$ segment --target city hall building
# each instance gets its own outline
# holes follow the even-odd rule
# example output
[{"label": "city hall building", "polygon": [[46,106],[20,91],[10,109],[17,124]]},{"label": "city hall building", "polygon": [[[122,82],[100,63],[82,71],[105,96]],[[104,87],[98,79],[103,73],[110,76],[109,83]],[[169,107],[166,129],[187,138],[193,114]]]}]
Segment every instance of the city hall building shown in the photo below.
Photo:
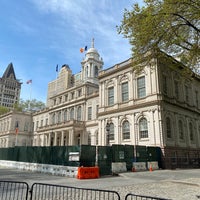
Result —
[{"label": "city hall building", "polygon": [[81,72],[74,75],[68,65],[63,65],[59,72],[57,79],[48,84],[47,107],[33,115],[33,146],[55,146],[87,144],[104,146],[105,145],[120,144],[154,146],[159,146],[163,150],[163,154],[174,159],[178,156],[184,159],[191,155],[195,158],[199,158],[200,144],[200,77],[194,73],[191,77],[184,77],[181,72],[184,67],[182,64],[173,58],[163,53],[158,57],[153,59],[140,73],[136,73],[133,66],[131,58],[106,69],[103,69],[103,61],[98,52],[94,47],[94,40],[91,46],[86,53],[84,58],[81,63]]}]

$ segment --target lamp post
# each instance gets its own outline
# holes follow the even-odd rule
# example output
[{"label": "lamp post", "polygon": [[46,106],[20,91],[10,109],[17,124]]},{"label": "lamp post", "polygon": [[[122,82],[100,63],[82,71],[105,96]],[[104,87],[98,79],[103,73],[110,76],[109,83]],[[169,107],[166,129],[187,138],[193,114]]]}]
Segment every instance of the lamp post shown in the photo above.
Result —
[{"label": "lamp post", "polygon": [[107,147],[109,144],[109,137],[110,127],[110,123],[107,122],[106,127],[106,143]]}]

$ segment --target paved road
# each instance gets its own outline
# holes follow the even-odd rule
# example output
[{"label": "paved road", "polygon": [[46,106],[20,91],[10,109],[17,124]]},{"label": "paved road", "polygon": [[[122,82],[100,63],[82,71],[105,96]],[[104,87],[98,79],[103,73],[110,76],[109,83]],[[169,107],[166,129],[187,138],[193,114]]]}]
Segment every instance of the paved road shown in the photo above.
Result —
[{"label": "paved road", "polygon": [[54,176],[46,174],[36,173],[11,169],[0,168],[0,180],[6,180],[23,181],[27,182],[31,186],[34,182],[41,183],[56,184],[61,185],[72,186],[84,188],[89,188],[104,189],[113,190],[118,192],[122,198],[128,193],[133,193],[141,195],[160,197],[179,200],[197,200],[200,195],[200,169],[184,170],[156,170],[152,172],[147,171],[145,172],[136,172],[122,173],[115,177],[111,176],[103,177],[98,179],[94,179],[80,180],[75,178],[71,178],[58,176]]}]

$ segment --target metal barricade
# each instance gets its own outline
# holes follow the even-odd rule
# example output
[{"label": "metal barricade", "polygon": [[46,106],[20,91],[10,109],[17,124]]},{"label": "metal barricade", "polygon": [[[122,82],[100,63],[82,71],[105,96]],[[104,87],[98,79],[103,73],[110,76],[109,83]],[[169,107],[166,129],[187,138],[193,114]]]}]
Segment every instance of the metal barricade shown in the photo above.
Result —
[{"label": "metal barricade", "polygon": [[28,191],[29,187],[27,183],[25,182],[8,181],[2,181],[1,179],[0,184],[0,199],[3,200],[27,200],[28,196]]},{"label": "metal barricade", "polygon": [[32,186],[30,191],[31,195],[31,200],[53,200],[57,199],[62,200],[95,200],[120,200],[120,197],[118,193],[114,191],[105,190],[91,189],[73,187],[56,185],[47,184],[39,183],[34,183]]},{"label": "metal barricade", "polygon": [[171,200],[169,199],[162,198],[156,197],[146,196],[140,195],[136,195],[134,194],[130,193],[125,196],[125,200]]}]

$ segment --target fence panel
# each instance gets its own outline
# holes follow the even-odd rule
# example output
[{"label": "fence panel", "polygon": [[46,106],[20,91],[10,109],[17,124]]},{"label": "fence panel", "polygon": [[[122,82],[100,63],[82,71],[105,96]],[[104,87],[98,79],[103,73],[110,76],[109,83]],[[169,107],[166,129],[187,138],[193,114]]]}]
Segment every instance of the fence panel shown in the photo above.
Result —
[{"label": "fence panel", "polygon": [[57,199],[62,200],[120,200],[120,197],[118,193],[114,191],[105,190],[91,189],[73,187],[56,185],[47,184],[39,183],[34,183],[32,186],[30,191],[31,195],[31,200],[53,200]]},{"label": "fence panel", "polygon": [[125,200],[171,200],[169,199],[161,198],[157,197],[145,196],[141,195],[137,195],[129,193],[129,194],[126,195]]},{"label": "fence panel", "polygon": [[0,181],[0,199],[3,200],[27,200],[28,196],[28,191],[29,187],[27,183],[23,182],[7,181]]}]

